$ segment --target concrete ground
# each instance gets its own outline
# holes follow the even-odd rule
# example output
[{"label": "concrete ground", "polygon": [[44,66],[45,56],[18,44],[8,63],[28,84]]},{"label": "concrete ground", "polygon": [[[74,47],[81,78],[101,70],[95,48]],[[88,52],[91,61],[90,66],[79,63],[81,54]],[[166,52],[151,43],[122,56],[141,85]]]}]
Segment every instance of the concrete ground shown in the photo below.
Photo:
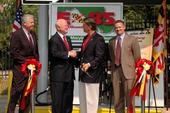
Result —
[{"label": "concrete ground", "polygon": [[[0,95],[0,113],[5,113],[7,105],[7,101],[8,101],[7,95]],[[51,107],[49,106],[43,106],[45,107],[40,106],[36,106],[36,112],[34,113],[52,113],[51,111]],[[106,106],[102,105],[101,107],[100,105],[100,109],[101,109],[99,113],[109,113],[108,107],[110,106]],[[166,109],[168,108],[158,108],[158,113],[170,113],[170,108]],[[78,104],[75,108],[74,106],[74,110],[73,113],[80,113]],[[151,112],[149,113],[156,113],[156,112],[155,108],[151,108]],[[136,111],[138,111],[135,113],[140,113],[140,108],[138,107]],[[16,111],[18,111],[18,107],[16,107],[16,109],[15,113],[19,113]],[[113,108],[111,113],[115,113],[113,110]],[[148,113],[148,110],[146,110],[146,113]]]},{"label": "concrete ground", "polygon": [[[7,105],[8,98],[7,95],[0,95],[0,113],[5,113]],[[34,113],[52,113],[51,111],[51,107],[49,106],[43,106],[45,107],[41,106],[36,106],[36,110],[35,110],[36,112]],[[110,113],[109,110],[108,111],[109,107],[108,105],[100,105],[100,106],[99,110],[100,109],[98,113]],[[158,113],[170,113],[170,108],[166,109],[168,108],[158,108]],[[73,113],[80,113],[79,106],[77,105],[78,106],[74,106],[74,110]],[[151,109],[150,113],[156,113],[156,112],[155,108],[151,108]],[[140,107],[137,107],[136,110],[137,112],[135,113],[140,113],[140,109],[141,111]],[[16,109],[15,113],[18,113],[18,107],[16,107]],[[113,109],[112,108],[112,112],[111,113],[115,113]],[[148,113],[148,110],[144,110],[147,111],[144,113]]]},{"label": "concrete ground", "polygon": [[162,113],[170,113],[170,107],[168,110],[165,108],[163,108],[162,111]]},{"label": "concrete ground", "polygon": [[0,95],[0,113],[5,113],[6,108],[7,104],[7,95]]}]

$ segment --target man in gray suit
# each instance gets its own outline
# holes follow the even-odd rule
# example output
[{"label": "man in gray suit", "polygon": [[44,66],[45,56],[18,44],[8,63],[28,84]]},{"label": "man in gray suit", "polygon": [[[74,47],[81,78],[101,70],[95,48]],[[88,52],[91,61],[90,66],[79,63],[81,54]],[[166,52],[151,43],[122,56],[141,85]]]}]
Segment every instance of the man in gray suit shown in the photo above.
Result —
[{"label": "man in gray suit", "polygon": [[114,25],[115,26],[115,30],[116,36],[112,38],[109,42],[108,47],[109,45],[109,50],[111,62],[112,79],[114,96],[114,105],[116,113],[125,113],[125,104],[126,102],[127,110],[129,110],[131,99],[133,103],[132,106],[134,106],[134,98],[132,97],[130,97],[130,90],[132,89],[135,78],[135,62],[139,59],[141,58],[139,44],[137,38],[134,37],[127,34],[125,31],[126,28],[124,22],[121,20],[117,20]]}]

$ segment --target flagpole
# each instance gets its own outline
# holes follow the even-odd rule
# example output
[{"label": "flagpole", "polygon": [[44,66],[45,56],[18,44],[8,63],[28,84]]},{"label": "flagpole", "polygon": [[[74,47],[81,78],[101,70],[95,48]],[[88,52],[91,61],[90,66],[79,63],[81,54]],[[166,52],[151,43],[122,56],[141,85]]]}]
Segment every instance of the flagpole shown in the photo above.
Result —
[{"label": "flagpole", "polygon": [[35,105],[34,101],[35,103],[34,94],[34,89],[33,89],[30,97],[31,99],[31,113],[35,113],[35,106],[34,103]]},{"label": "flagpole", "polygon": [[150,98],[151,86],[151,80],[152,78],[150,76],[149,83],[149,93],[148,97],[149,95],[148,100],[148,113],[150,113]]},{"label": "flagpole", "polygon": [[166,0],[163,0],[163,4],[164,16],[164,39],[168,38],[167,37],[167,4]]},{"label": "flagpole", "polygon": [[145,102],[142,98],[141,96],[141,113],[145,113]]}]

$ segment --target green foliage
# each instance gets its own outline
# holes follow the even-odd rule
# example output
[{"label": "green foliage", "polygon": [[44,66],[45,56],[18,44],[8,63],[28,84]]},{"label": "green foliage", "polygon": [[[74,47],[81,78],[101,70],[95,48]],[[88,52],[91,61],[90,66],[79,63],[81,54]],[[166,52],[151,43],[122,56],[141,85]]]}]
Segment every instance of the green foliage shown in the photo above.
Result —
[{"label": "green foliage", "polygon": [[0,31],[0,49],[1,49],[5,48],[9,46],[9,43],[10,35],[12,31],[12,21],[14,13],[15,13],[13,9],[15,9],[15,6],[13,1],[5,0],[4,0],[1,5],[3,6],[3,11],[0,12],[0,26],[1,24]]}]

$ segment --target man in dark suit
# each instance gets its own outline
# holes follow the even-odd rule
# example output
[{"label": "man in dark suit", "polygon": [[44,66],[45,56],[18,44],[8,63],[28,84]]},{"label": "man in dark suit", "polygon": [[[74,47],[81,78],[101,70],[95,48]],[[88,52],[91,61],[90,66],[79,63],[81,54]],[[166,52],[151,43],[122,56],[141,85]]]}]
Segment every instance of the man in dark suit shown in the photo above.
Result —
[{"label": "man in dark suit", "polygon": [[80,86],[79,90],[80,96],[80,109],[81,113],[97,113],[98,108],[99,92],[99,84],[103,74],[104,68],[102,65],[104,63],[105,51],[105,43],[104,39],[101,35],[96,32],[96,24],[94,19],[90,18],[86,18],[84,19],[83,28],[85,33],[86,31],[87,35],[84,37],[81,49],[80,58],[80,62],[81,64],[79,72]]},{"label": "man in dark suit", "polygon": [[[127,110],[129,110],[130,105],[130,101],[132,100],[134,101],[134,97],[130,97],[130,91],[132,88],[134,83],[135,77],[135,62],[141,57],[140,53],[140,49],[139,44],[137,38],[127,34],[125,31],[125,27],[126,29],[124,22],[121,20],[117,20],[115,23],[115,30],[116,36],[112,38],[109,42],[109,50],[111,62],[112,79],[114,95],[114,104],[116,113],[125,113],[125,103],[126,101]],[[133,104],[134,107],[134,102]]]},{"label": "man in dark suit", "polygon": [[[28,77],[25,77],[21,71],[21,64],[25,63],[25,60],[29,58],[34,58],[38,60],[39,58],[37,42],[36,36],[34,32],[32,31],[34,27],[34,19],[33,15],[27,14],[25,14],[22,19],[22,26],[20,29],[13,33],[11,38],[10,45],[10,52],[13,59],[13,68],[12,66],[13,76],[12,85],[10,94],[10,98],[8,106],[7,113],[14,113],[16,105],[21,96],[22,96],[23,92],[28,80]],[[27,102],[25,111],[19,110],[19,113],[28,113],[28,109],[29,103],[30,102]],[[27,100],[29,101],[29,99]]]},{"label": "man in dark suit", "polygon": [[56,28],[57,32],[53,35],[49,41],[49,49],[50,69],[50,85],[51,89],[52,105],[52,113],[72,113],[73,96],[74,82],[74,77],[75,79],[74,72],[74,65],[73,65],[76,55],[77,57],[76,51],[72,50],[71,38],[65,36],[68,31],[68,24],[66,20],[62,19],[58,19],[56,22]]}]

